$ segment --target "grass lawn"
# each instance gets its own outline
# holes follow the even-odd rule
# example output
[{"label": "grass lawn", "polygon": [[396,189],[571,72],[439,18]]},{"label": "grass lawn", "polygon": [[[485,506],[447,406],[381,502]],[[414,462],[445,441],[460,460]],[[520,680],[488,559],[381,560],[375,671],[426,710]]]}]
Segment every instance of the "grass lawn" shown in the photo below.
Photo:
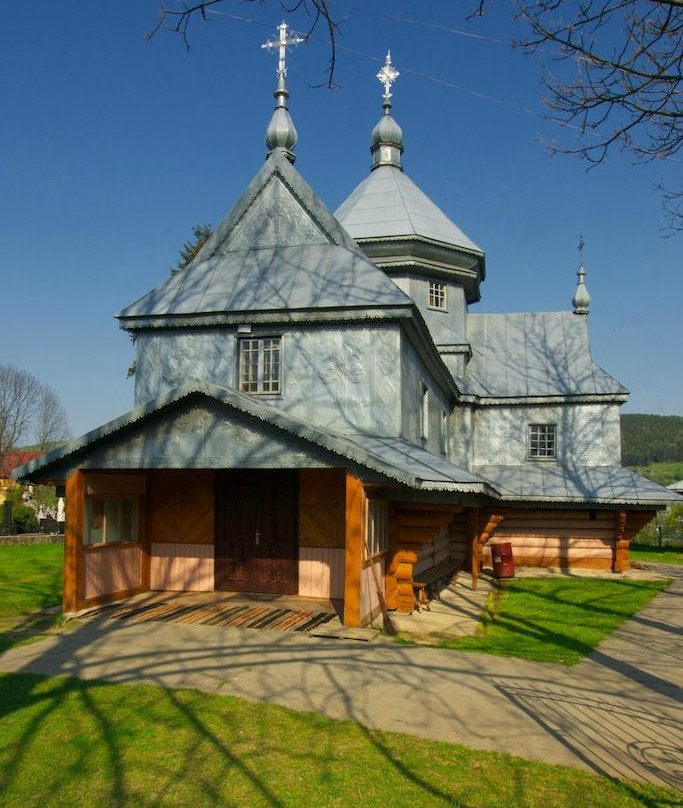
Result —
[{"label": "grass lawn", "polygon": [[63,554],[63,544],[47,544],[24,546],[0,546],[0,652],[50,628],[59,618],[55,615],[36,615],[40,610],[60,605],[62,596]]},{"label": "grass lawn", "polygon": [[490,596],[479,635],[444,641],[441,646],[464,651],[483,652],[544,662],[552,662],[572,665],[577,663],[623,622],[651,600],[654,596],[668,585],[669,581],[636,581],[628,579],[609,580],[585,578],[540,579],[523,578],[499,583]]},{"label": "grass lawn", "polygon": [[527,761],[502,754],[469,750],[462,746],[423,740],[396,733],[373,731],[349,721],[335,721],[313,713],[300,713],[276,706],[184,690],[165,690],[149,685],[127,686],[13,674],[0,677],[0,808],[209,808],[213,806],[249,808],[314,808],[318,807],[361,808],[460,806],[470,808],[633,808],[668,808],[681,803],[675,792],[612,780],[575,769]]},{"label": "grass lawn", "polygon": [[683,564],[683,550],[663,547],[659,548],[655,546],[641,545],[630,544],[630,553],[631,559],[635,561],[667,563],[668,564]]}]

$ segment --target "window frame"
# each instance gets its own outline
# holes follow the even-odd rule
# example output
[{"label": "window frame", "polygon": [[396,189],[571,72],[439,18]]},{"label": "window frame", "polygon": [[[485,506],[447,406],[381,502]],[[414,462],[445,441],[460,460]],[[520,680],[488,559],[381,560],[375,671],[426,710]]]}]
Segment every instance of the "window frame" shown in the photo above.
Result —
[{"label": "window frame", "polygon": [[[83,539],[82,544],[84,548],[110,547],[128,544],[139,543],[139,496],[135,494],[121,494],[108,493],[104,494],[93,494],[85,497],[85,509],[83,524]],[[119,531],[121,530],[122,514],[121,505],[124,501],[131,503],[130,537],[113,540],[109,539],[107,533],[107,524],[108,520],[106,502],[118,502]],[[102,535],[99,541],[94,541],[90,539],[93,517],[93,507],[96,502],[102,502]]]},{"label": "window frame", "polygon": [[444,312],[448,312],[447,290],[447,286],[444,282],[429,280],[427,292],[427,307],[431,310]]},{"label": "window frame", "polygon": [[[278,334],[246,334],[238,336],[237,365],[237,391],[248,395],[269,396],[282,396],[283,384],[283,344],[282,335]],[[246,378],[244,358],[247,350],[254,350],[249,345],[256,343],[256,369],[255,379]],[[275,343],[277,347],[277,377],[273,378],[272,371],[266,379],[266,360],[270,361],[270,367],[274,364],[272,360],[272,345],[266,348],[266,343]],[[255,389],[244,389],[249,385],[255,385]],[[276,389],[272,389],[273,385],[277,385]],[[271,354],[267,358],[267,351]],[[249,371],[253,370],[253,363]],[[269,389],[263,388],[269,385]]]},{"label": "window frame", "polygon": [[[534,422],[527,425],[527,458],[531,461],[553,461],[557,460],[558,454],[558,432],[556,423],[546,423]],[[539,433],[534,437],[533,430],[545,430],[544,434]],[[548,440],[549,436],[553,436],[551,440]]]},{"label": "window frame", "polygon": [[425,382],[421,382],[420,391],[420,439],[425,442],[429,440],[429,389]]},{"label": "window frame", "polygon": [[370,562],[379,557],[386,555],[388,548],[389,520],[389,505],[388,500],[369,498],[366,500],[365,529],[365,543],[366,561]]}]

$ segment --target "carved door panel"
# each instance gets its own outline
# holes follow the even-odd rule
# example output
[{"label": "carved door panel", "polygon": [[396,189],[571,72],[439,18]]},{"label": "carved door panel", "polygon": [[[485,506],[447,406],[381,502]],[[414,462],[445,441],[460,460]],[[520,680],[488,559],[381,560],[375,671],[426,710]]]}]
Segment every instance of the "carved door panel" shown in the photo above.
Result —
[{"label": "carved door panel", "polygon": [[296,594],[298,590],[298,495],[297,472],[286,470],[236,470],[217,472],[216,481],[215,589],[280,594]]}]

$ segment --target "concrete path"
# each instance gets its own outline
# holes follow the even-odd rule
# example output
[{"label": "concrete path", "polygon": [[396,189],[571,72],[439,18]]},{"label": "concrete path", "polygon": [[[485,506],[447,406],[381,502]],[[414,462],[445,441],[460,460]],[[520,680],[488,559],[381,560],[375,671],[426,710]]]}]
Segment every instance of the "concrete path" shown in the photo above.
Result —
[{"label": "concrete path", "polygon": [[683,789],[683,713],[680,688],[683,657],[683,568],[667,567],[666,572],[678,580],[602,645],[592,656],[574,668],[390,643],[360,643],[257,630],[186,625],[121,623],[114,620],[96,620],[73,631],[0,655],[0,669],[131,683],[145,682],[168,687],[187,687],[318,712],[334,718],[355,720],[369,727],[386,729],[552,762]]}]

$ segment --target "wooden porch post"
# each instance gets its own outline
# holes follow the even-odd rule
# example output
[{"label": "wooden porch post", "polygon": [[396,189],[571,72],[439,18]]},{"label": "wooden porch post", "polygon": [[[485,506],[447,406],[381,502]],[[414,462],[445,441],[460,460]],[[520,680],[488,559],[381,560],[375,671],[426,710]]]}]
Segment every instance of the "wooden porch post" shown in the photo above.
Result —
[{"label": "wooden porch post", "polygon": [[66,512],[64,542],[64,576],[63,609],[64,613],[71,613],[76,612],[83,608],[84,602],[83,557],[83,541],[85,498],[85,477],[82,471],[77,470],[68,479],[66,483]]},{"label": "wooden porch post", "polygon": [[470,565],[472,580],[472,590],[476,590],[478,585],[479,559],[479,517],[477,508],[471,508],[468,513],[468,537],[469,543]]},{"label": "wooden porch post", "polygon": [[343,621],[345,626],[356,627],[361,625],[360,605],[361,589],[362,543],[362,528],[364,491],[361,481],[347,471],[345,483],[345,564],[344,595],[344,617]]}]

